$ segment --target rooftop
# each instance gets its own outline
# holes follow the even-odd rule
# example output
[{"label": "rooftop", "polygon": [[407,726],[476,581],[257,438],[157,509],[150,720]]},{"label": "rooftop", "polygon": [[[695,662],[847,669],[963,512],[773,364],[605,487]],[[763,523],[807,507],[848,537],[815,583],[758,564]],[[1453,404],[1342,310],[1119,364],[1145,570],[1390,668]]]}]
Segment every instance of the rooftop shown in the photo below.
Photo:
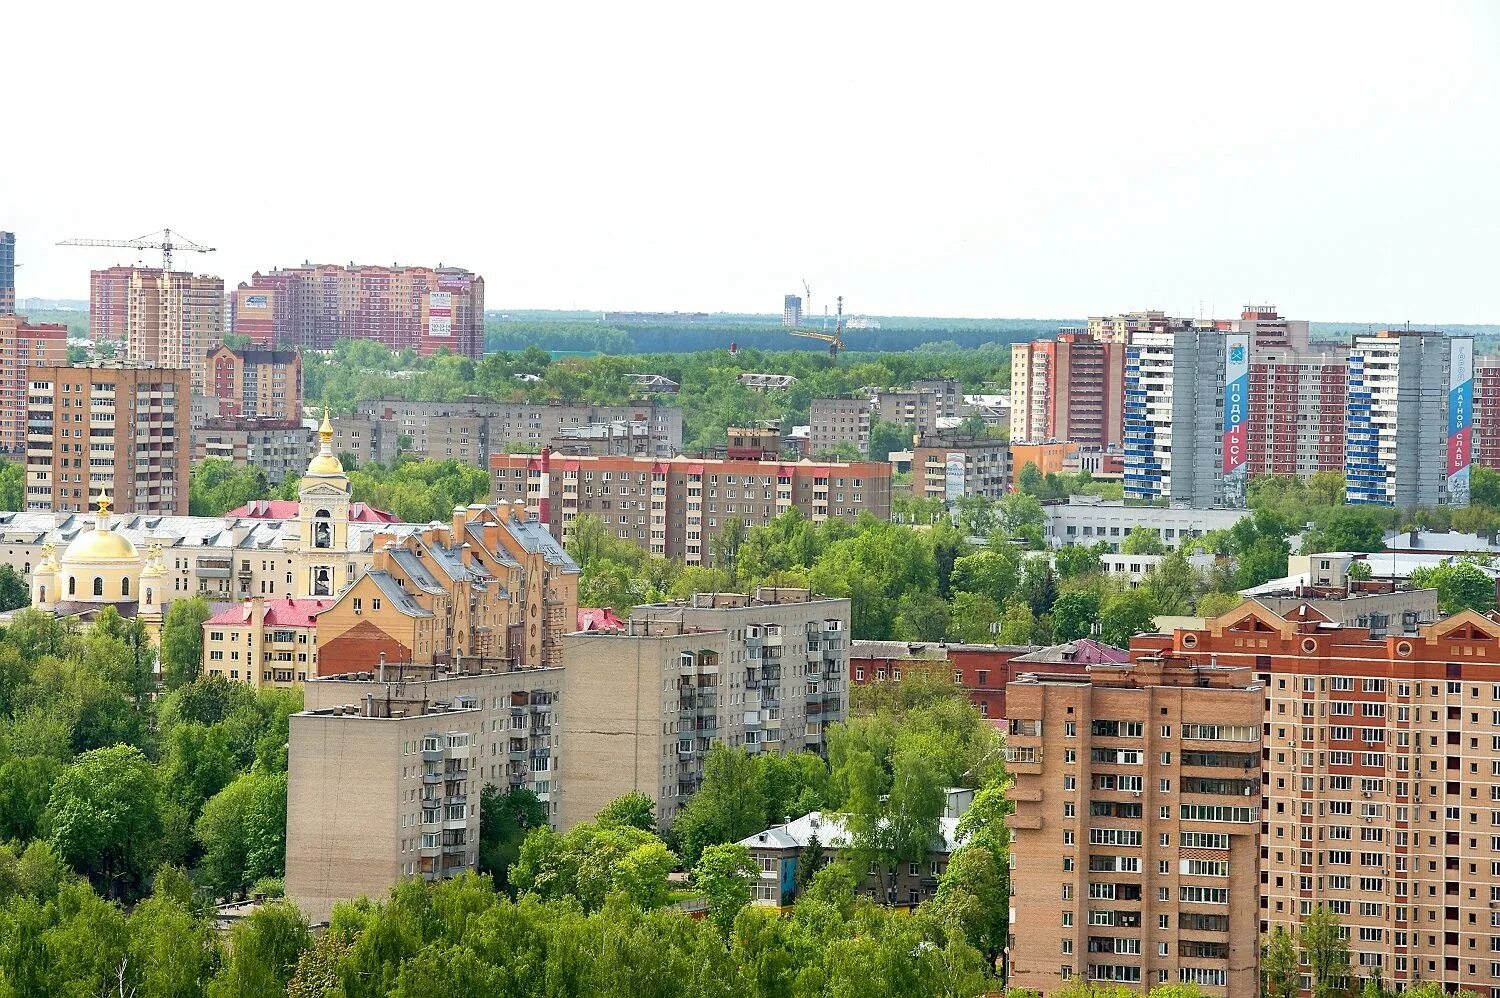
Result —
[{"label": "rooftop", "polygon": [[[751,849],[803,849],[814,836],[825,846],[844,849],[850,845],[850,837],[839,815],[813,811],[803,817],[774,826],[740,840],[738,844]],[[933,844],[933,852],[950,853],[961,843],[957,833],[958,818],[942,817],[940,821],[938,841]]]},{"label": "rooftop", "polygon": [[[264,601],[264,625],[269,626],[294,627],[314,627],[318,613],[334,604],[334,599],[276,599]],[[206,621],[205,625],[237,626],[252,623],[257,600],[249,600],[241,603],[231,605]]]}]

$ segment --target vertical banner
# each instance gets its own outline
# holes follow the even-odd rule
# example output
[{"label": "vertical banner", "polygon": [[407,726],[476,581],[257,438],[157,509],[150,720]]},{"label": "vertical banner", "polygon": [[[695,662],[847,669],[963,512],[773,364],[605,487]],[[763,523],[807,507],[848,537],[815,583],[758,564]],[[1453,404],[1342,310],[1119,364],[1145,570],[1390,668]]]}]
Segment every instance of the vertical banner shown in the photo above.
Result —
[{"label": "vertical banner", "polygon": [[1248,473],[1249,371],[1249,334],[1230,334],[1225,337],[1225,374],[1222,469],[1225,483],[1225,505],[1244,506]]},{"label": "vertical banner", "polygon": [[945,500],[951,502],[965,494],[966,474],[966,455],[962,452],[947,452],[945,462]]},{"label": "vertical banner", "polygon": [[1470,480],[1470,467],[1472,459],[1473,355],[1473,339],[1465,337],[1450,338],[1450,372],[1448,393],[1447,456],[1447,500],[1450,505],[1466,506],[1469,502]]}]

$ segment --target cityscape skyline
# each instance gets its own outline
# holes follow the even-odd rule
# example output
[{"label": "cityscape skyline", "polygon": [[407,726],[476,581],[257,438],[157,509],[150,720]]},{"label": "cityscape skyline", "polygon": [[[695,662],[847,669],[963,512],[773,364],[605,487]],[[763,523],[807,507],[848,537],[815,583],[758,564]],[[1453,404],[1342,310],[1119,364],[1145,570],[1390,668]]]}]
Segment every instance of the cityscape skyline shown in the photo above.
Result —
[{"label": "cityscape skyline", "polygon": [[[372,17],[350,27],[334,12],[298,11],[305,30],[287,43],[270,20],[247,24],[216,10],[145,39],[127,56],[111,44],[119,13],[107,11],[76,53],[100,74],[127,70],[143,90],[171,93],[181,106],[171,138],[185,156],[164,169],[153,154],[164,134],[112,119],[98,123],[94,142],[110,148],[107,184],[99,160],[39,155],[13,159],[0,190],[0,220],[19,235],[19,297],[82,297],[87,270],[135,260],[122,252],[55,247],[65,238],[125,238],[168,225],[220,250],[191,264],[236,285],[256,271],[311,261],[444,264],[486,275],[495,306],[770,311],[806,277],[817,313],[839,293],[854,314],[1031,316],[1093,314],[1125,305],[1222,316],[1259,299],[1326,320],[1443,324],[1500,320],[1484,293],[1484,218],[1492,216],[1500,143],[1487,128],[1500,97],[1490,59],[1498,28],[1492,8],[1455,4],[1416,20],[1369,8],[1358,18],[1282,5],[1242,15],[1186,8],[1092,12],[1086,30],[1054,11],[948,11],[910,23],[876,11],[774,11],[748,24],[601,10],[566,23],[568,62],[557,63],[564,26],[551,11],[475,12],[470,29],[436,47],[414,44],[406,26]],[[402,56],[427,82],[384,101],[343,101],[344,111],[251,125],[256,108],[325,94],[379,92],[379,53]],[[384,122],[408,120],[414,136],[441,123],[448,105],[511,94],[465,154],[435,156],[428,141],[392,140]],[[13,132],[37,150],[68,121],[85,118],[90,90],[66,79],[14,108]],[[287,69],[274,77],[221,73],[215,46],[191,43],[237,32],[244,46],[290,44]],[[45,44],[63,26],[48,9],[15,12],[17,78],[45,78]],[[295,156],[221,156],[223,131],[263,132]],[[1201,69],[1175,54],[1228,58],[1254,72]],[[495,37],[522,39],[499,64],[483,56]],[[315,39],[348,30],[357,44],[329,51]],[[698,43],[733,26],[734,45]],[[859,72],[898,59],[903,73]],[[1400,63],[1400,75],[1355,70]]]}]

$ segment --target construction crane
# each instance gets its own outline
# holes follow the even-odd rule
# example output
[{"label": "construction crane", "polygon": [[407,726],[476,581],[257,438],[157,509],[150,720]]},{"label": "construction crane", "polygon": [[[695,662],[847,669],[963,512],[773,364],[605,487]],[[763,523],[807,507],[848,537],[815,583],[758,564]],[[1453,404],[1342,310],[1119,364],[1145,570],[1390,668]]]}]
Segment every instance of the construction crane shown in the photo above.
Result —
[{"label": "construction crane", "polygon": [[177,250],[204,253],[215,252],[215,248],[198,244],[167,228],[135,239],[125,240],[85,239],[70,239],[57,243],[60,246],[127,248],[131,249],[160,250],[163,256],[163,270],[172,271],[172,253]]},{"label": "construction crane", "polygon": [[806,338],[814,339],[828,344],[830,357],[835,362],[839,351],[845,347],[842,337],[844,326],[842,314],[842,296],[837,296],[837,318],[834,329],[831,333],[825,330],[795,328],[788,330],[791,335]]},{"label": "construction crane", "polygon": [[802,281],[804,289],[804,304],[802,312],[804,316],[812,312],[812,299],[811,290],[809,285],[804,277]]}]

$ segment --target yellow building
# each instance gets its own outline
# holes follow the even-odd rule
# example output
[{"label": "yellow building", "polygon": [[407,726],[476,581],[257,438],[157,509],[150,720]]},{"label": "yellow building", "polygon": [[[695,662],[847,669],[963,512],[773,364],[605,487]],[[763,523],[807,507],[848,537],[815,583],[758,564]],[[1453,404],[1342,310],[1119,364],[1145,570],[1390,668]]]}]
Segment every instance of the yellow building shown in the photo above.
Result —
[{"label": "yellow building", "polygon": [[257,597],[240,604],[233,605],[204,622],[203,673],[248,683],[255,687],[296,685],[318,674],[318,614],[334,604],[329,599],[265,599]]},{"label": "yellow building", "polygon": [[77,617],[89,621],[106,606],[113,606],[124,617],[140,617],[154,633],[162,620],[165,572],[159,545],[152,544],[144,557],[133,542],[111,528],[109,495],[99,496],[94,528],[83,530],[69,543],[59,561],[54,544],[43,547],[43,558],[32,574],[32,606],[60,617]]}]

